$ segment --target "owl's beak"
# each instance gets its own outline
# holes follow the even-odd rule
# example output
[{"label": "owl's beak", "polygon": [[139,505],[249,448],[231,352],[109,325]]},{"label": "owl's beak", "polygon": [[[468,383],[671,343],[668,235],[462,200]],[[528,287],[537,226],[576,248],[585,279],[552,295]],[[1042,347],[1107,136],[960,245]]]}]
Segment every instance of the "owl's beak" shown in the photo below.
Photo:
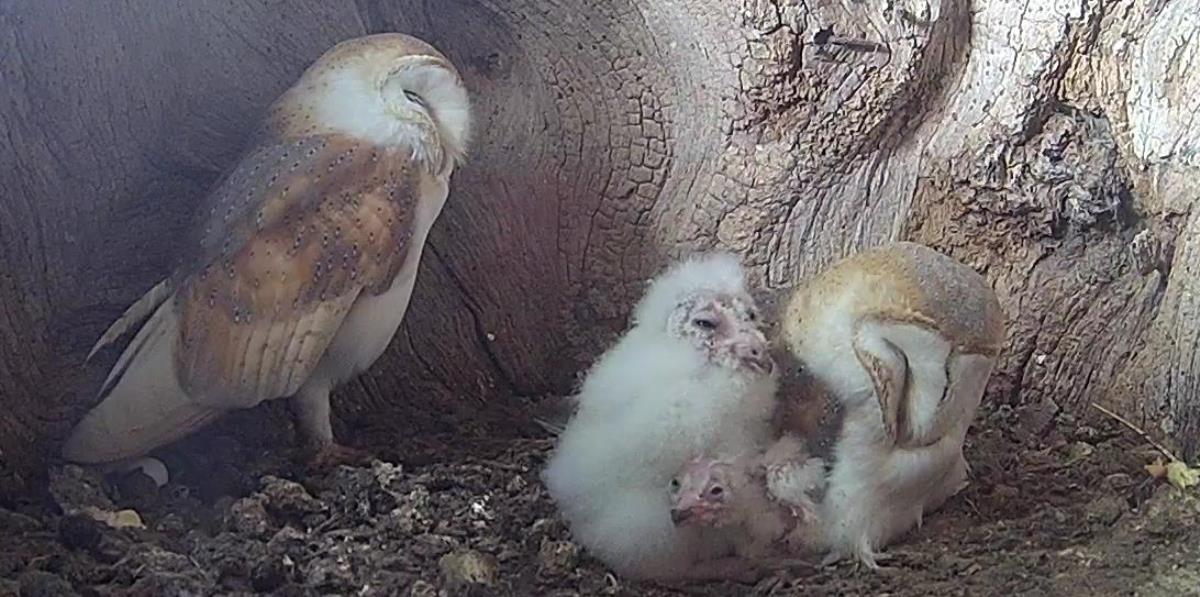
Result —
[{"label": "owl's beak", "polygon": [[676,527],[688,521],[693,515],[693,511],[690,509],[680,509],[672,508],[670,512],[671,521]]},{"label": "owl's beak", "polygon": [[774,369],[774,361],[770,353],[768,344],[760,334],[756,334],[737,342],[734,346],[734,354],[745,367],[762,374],[771,374]]}]

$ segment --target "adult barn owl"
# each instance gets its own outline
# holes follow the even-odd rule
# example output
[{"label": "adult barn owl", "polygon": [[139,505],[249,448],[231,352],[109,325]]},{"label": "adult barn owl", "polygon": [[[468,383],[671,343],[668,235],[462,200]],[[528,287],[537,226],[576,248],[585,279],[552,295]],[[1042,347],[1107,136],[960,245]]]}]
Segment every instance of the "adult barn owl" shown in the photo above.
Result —
[{"label": "adult barn owl", "polygon": [[969,470],[961,449],[1005,339],[1004,317],[997,296],[983,276],[957,260],[917,243],[898,242],[866,250],[838,262],[794,288],[782,324],[783,340],[808,372],[827,386],[844,408],[844,421],[834,451],[834,461],[818,516],[831,562],[848,554],[874,569],[887,556],[876,551],[913,527],[963,486]]},{"label": "adult barn owl", "polygon": [[142,325],[102,385],[99,404],[74,428],[62,451],[68,460],[85,463],[110,463],[133,457],[188,435],[229,410],[252,407],[265,400],[291,396],[300,429],[316,450],[311,464],[319,466],[360,459],[364,454],[333,441],[329,398],[331,389],[372,365],[389,344],[407,309],[426,236],[445,203],[451,172],[464,156],[470,125],[469,96],[454,65],[434,47],[412,36],[390,33],[348,39],[325,52],[274,104],[243,157],[202,201],[194,235],[174,273],[143,296],[101,338],[89,356],[136,325]]}]

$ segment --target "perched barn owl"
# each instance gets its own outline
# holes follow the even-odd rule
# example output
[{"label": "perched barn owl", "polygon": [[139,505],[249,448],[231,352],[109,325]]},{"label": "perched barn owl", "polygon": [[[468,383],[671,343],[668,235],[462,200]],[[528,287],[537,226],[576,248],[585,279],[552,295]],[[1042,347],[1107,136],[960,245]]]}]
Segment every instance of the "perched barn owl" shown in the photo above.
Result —
[{"label": "perched barn owl", "polygon": [[726,454],[761,451],[769,436],[776,381],[766,339],[757,325],[756,307],[746,289],[743,268],[733,255],[719,253],[688,258],[654,280],[635,310],[632,327],[588,371],[577,398],[577,410],[564,429],[542,477],[550,494],[561,510],[576,541],[619,574],[633,578],[675,579],[743,578],[744,568],[726,558],[732,546],[722,532],[676,527],[671,520],[667,488],[673,475],[693,456],[710,452]]},{"label": "perched barn owl", "polygon": [[962,451],[965,435],[974,416],[1005,337],[1003,315],[997,297],[985,279],[968,266],[924,246],[905,241],[862,252],[841,261],[794,289],[785,312],[781,330],[787,346],[808,373],[825,385],[843,409],[844,419],[833,453],[833,464],[819,513],[824,546],[831,550],[828,563],[850,554],[873,569],[883,557],[877,550],[921,522],[923,516],[961,489],[969,473]]},{"label": "perched barn owl", "polygon": [[92,353],[142,323],[100,390],[100,402],[74,429],[62,451],[68,460],[84,463],[109,463],[136,456],[187,435],[232,409],[248,408],[268,399],[291,397],[302,433],[315,448],[314,466],[361,459],[364,454],[334,442],[330,420],[330,391],[372,364],[388,345],[407,310],[425,240],[446,199],[451,172],[464,156],[470,126],[469,97],[456,68],[439,51],[417,38],[400,34],[378,34],[344,41],[326,52],[270,107],[266,120],[240,160],[202,201],[194,243],[186,247],[178,269],[133,305],[100,339]]}]

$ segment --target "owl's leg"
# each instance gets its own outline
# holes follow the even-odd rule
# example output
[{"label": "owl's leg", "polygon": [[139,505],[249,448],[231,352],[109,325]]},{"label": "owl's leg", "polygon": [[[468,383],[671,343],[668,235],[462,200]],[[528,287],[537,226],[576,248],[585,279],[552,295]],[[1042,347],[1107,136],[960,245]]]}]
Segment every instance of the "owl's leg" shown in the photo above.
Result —
[{"label": "owl's leg", "polygon": [[845,555],[841,549],[836,548],[831,550],[824,556],[819,565],[822,567],[832,567],[845,559]]},{"label": "owl's leg", "polygon": [[891,554],[883,552],[876,551],[868,545],[864,545],[859,547],[856,551],[857,558],[859,563],[871,570],[878,570],[881,568],[880,563],[892,559]]},{"label": "owl's leg", "polygon": [[303,438],[312,454],[308,462],[309,467],[317,470],[330,468],[344,464],[351,465],[368,463],[372,456],[367,452],[341,445],[335,441],[332,430],[330,398],[329,391],[315,388],[302,388],[291,400]]}]

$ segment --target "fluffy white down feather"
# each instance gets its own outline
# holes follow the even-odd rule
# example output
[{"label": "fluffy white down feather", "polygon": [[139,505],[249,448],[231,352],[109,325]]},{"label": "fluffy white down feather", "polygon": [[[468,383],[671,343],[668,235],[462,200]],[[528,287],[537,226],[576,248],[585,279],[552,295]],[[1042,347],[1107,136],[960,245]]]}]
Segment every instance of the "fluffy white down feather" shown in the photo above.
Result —
[{"label": "fluffy white down feather", "polygon": [[748,294],[745,284],[745,271],[737,257],[730,253],[718,252],[693,256],[678,263],[653,281],[647,291],[634,310],[633,319],[634,328],[652,328],[656,332],[664,331],[670,314],[683,295],[699,290],[704,290],[731,295]]},{"label": "fluffy white down feather", "polygon": [[967,465],[962,453],[963,438],[969,421],[965,421],[932,445],[920,448],[883,450],[879,448],[883,440],[877,412],[859,408],[848,415],[835,451],[835,464],[828,477],[825,496],[819,507],[818,518],[821,524],[821,543],[832,552],[826,561],[831,562],[851,555],[873,569],[888,556],[876,550],[894,541],[914,526],[919,527],[925,514],[936,509],[961,488],[967,477]]},{"label": "fluffy white down feather", "polygon": [[633,328],[590,369],[579,394],[577,412],[564,431],[542,478],[566,519],[576,540],[621,575],[640,578],[668,578],[682,573],[697,560],[727,554],[732,544],[720,530],[677,529],[670,521],[668,487],[671,478],[689,458],[708,452],[737,453],[760,448],[767,441],[776,385],[775,375],[743,373],[712,365],[701,350],[667,334],[665,322],[680,297],[700,289],[744,295],[744,272],[734,256],[719,253],[685,261],[656,280],[636,309]]}]

